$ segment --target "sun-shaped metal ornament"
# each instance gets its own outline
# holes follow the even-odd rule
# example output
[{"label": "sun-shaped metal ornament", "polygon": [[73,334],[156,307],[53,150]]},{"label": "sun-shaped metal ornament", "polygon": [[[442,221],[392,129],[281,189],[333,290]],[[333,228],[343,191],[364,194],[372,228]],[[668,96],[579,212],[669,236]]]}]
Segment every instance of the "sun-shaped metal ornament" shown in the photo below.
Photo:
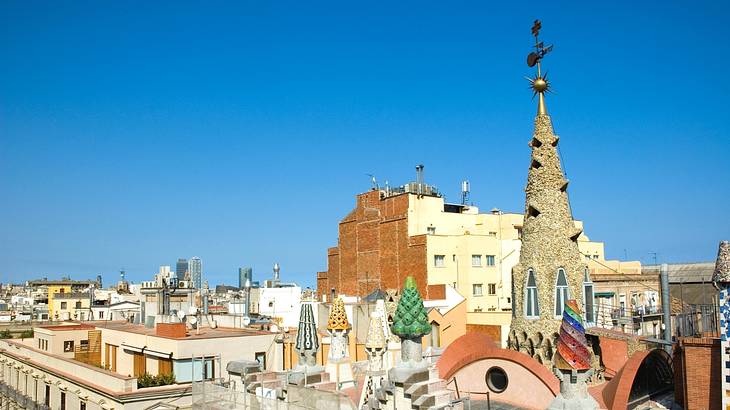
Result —
[{"label": "sun-shaped metal ornament", "polygon": [[538,37],[541,26],[540,20],[535,20],[531,31],[535,38],[535,51],[529,52],[527,59],[527,63],[529,67],[537,66],[537,74],[533,77],[525,77],[530,83],[530,87],[533,91],[533,98],[539,95],[538,111],[538,115],[547,115],[547,112],[544,100],[544,94],[551,91],[551,85],[547,78],[547,72],[543,76],[541,72],[541,61],[545,55],[554,49],[552,45],[546,47],[543,42],[539,41]]}]

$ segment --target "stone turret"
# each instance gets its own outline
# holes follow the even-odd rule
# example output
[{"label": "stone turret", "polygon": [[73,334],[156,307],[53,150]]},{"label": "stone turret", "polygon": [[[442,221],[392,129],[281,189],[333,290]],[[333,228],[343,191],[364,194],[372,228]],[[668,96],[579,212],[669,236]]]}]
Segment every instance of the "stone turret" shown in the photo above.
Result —
[{"label": "stone turret", "polygon": [[[512,270],[513,294],[513,315],[508,342],[509,348],[527,353],[550,369],[565,301],[575,299],[579,306],[583,306],[582,284],[587,268],[579,251],[577,241],[582,232],[574,223],[567,193],[568,181],[564,176],[558,150],[559,137],[554,134],[551,119],[547,112],[544,95],[549,88],[548,80],[540,74],[539,58],[537,77],[531,80],[533,91],[539,95],[538,114],[534,120],[534,133],[529,145],[532,151],[528,173],[521,249],[519,262]],[[537,54],[542,57],[546,52],[536,40],[539,46]]]},{"label": "stone turret", "polygon": [[330,376],[330,380],[335,381],[338,389],[354,384],[353,377],[352,368],[349,356],[349,340],[348,335],[351,327],[348,321],[346,312],[343,300],[338,297],[333,301],[328,320],[327,328],[330,335],[330,347],[326,366],[326,370]]},{"label": "stone turret", "polygon": [[299,355],[297,366],[292,371],[288,378],[289,383],[301,385],[320,382],[326,379],[323,377],[324,367],[316,365],[316,356],[320,346],[312,305],[311,303],[301,303],[300,316],[296,340],[295,349]]},{"label": "stone turret", "polygon": [[372,312],[370,318],[368,333],[365,345],[365,349],[368,356],[368,365],[359,407],[364,410],[376,409],[380,409],[380,403],[377,397],[376,393],[382,386],[385,373],[383,366],[383,356],[387,348],[387,341],[383,326],[383,319],[381,313],[377,312]]}]

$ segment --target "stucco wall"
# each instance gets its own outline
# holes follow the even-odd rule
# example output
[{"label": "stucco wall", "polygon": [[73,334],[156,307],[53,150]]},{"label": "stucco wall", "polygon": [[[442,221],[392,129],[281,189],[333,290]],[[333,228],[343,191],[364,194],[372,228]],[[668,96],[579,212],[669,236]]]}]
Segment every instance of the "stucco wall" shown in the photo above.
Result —
[{"label": "stucco wall", "polygon": [[[456,372],[453,376],[457,381],[462,394],[468,392],[474,400],[486,399],[486,392],[490,392],[490,399],[495,401],[514,404],[526,409],[545,409],[555,397],[549,388],[538,378],[532,372],[516,363],[502,359],[482,359],[467,365]],[[487,371],[494,366],[502,368],[508,376],[508,385],[505,391],[501,393],[491,392],[485,378]]]}]

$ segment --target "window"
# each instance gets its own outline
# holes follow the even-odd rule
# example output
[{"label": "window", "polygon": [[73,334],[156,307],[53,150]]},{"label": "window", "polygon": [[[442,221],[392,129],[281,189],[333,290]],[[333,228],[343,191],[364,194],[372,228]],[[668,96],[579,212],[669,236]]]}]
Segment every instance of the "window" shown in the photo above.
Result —
[{"label": "window", "polygon": [[491,295],[496,295],[496,285],[495,283],[491,283],[489,284],[488,285],[488,294]]},{"label": "window", "polygon": [[487,372],[485,377],[487,385],[490,390],[495,393],[500,393],[506,390],[508,383],[508,378],[506,372],[501,368],[496,366],[490,368]]},{"label": "window", "polygon": [[527,284],[525,292],[525,315],[530,318],[535,318],[539,316],[539,307],[538,302],[536,282],[534,270],[528,268],[528,273]]},{"label": "window", "polygon": [[444,267],[445,265],[445,255],[434,255],[434,266],[437,267]]},{"label": "window", "polygon": [[486,265],[489,266],[494,266],[495,264],[495,256],[493,255],[486,255]]},{"label": "window", "polygon": [[436,232],[436,228],[432,226],[428,226],[430,227],[427,227],[427,234],[432,235],[434,235]]},{"label": "window", "polygon": [[262,370],[266,370],[266,352],[256,352],[255,355],[255,359],[260,365]]},{"label": "window", "polygon": [[481,296],[483,295],[482,284],[474,284],[472,285],[473,289],[473,296]]},{"label": "window", "polygon": [[173,372],[173,368],[172,359],[168,358],[159,358],[158,361],[158,374],[172,374]]},{"label": "window", "polygon": [[562,317],[564,309],[565,302],[569,299],[569,293],[567,281],[565,271],[562,267],[558,271],[558,275],[556,280],[555,295],[555,313],[554,311],[556,317]]},{"label": "window", "polygon": [[593,259],[596,260],[599,258],[599,255],[595,254],[597,255],[593,255]]},{"label": "window", "polygon": [[75,304],[75,309],[81,309],[82,307],[82,302],[80,301],[76,301]]},{"label": "window", "polygon": [[87,340],[81,340],[80,343],[80,347],[83,349],[88,349],[89,343],[89,341]]},{"label": "window", "polygon": [[44,403],[46,406],[50,406],[50,386],[51,385],[47,384],[45,386],[45,392]]},{"label": "window", "polygon": [[86,402],[82,401],[81,400],[79,410],[85,410],[87,409],[86,404]]},{"label": "window", "polygon": [[475,267],[481,267],[481,255],[472,255],[472,266]]},{"label": "window", "polygon": [[588,269],[589,268],[585,267],[583,283],[583,290],[584,310],[585,318],[586,322],[591,323],[595,322],[594,315],[594,295],[593,284],[590,278]]},{"label": "window", "polygon": [[61,392],[60,397],[60,408],[61,410],[65,410],[66,408],[66,394],[65,392]]},{"label": "window", "polygon": [[523,230],[522,227],[515,227],[516,231],[517,231],[517,235],[518,239],[521,239],[523,234]]},{"label": "window", "polygon": [[104,311],[99,311],[99,319],[104,319]]},{"label": "window", "polygon": [[61,309],[63,310],[67,309],[67,302],[61,302]]},{"label": "window", "polygon": [[66,352],[73,352],[74,350],[74,341],[72,340],[70,341],[64,341],[63,347],[63,351]]}]

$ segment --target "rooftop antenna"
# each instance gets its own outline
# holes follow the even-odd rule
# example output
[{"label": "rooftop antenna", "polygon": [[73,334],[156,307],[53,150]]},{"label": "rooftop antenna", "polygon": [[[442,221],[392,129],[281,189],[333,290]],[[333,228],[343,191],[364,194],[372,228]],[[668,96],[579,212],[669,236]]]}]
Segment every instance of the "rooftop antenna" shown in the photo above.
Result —
[{"label": "rooftop antenna", "polygon": [[464,180],[461,184],[461,204],[466,206],[469,200],[470,188],[470,184],[468,180]]},{"label": "rooftop antenna", "polygon": [[423,174],[424,166],[423,164],[419,164],[415,167],[416,169],[416,173],[417,193],[420,195],[422,195],[424,191],[424,187],[423,186],[424,181]]},{"label": "rooftop antenna", "polygon": [[376,177],[372,174],[365,174],[370,177],[371,181],[371,190],[378,190],[379,188]]}]

